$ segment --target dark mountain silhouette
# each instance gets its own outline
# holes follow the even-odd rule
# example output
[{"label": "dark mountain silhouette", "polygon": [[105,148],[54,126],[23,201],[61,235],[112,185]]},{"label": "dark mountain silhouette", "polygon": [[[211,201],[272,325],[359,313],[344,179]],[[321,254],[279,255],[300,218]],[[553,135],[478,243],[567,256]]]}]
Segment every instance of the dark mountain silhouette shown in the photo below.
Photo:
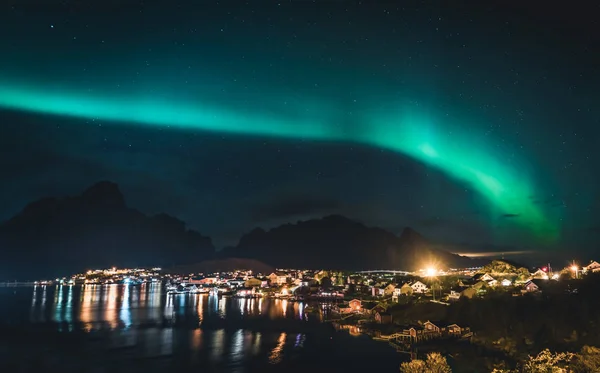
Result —
[{"label": "dark mountain silhouette", "polygon": [[67,275],[91,268],[117,266],[169,266],[177,264],[194,263],[213,257],[214,248],[210,239],[195,231],[186,229],[185,223],[171,216],[164,214],[149,216],[127,206],[117,184],[104,181],[95,184],[78,196],[62,198],[45,198],[28,205],[16,216],[0,225],[0,249],[2,253],[0,264],[0,280],[19,278],[39,279],[48,276]]},{"label": "dark mountain silhouette", "polygon": [[[268,231],[257,228],[242,237],[236,247],[225,249],[216,254],[210,239],[193,230],[187,230],[184,222],[166,214],[148,216],[127,206],[117,184],[105,181],[92,185],[79,196],[60,198],[45,198],[27,205],[20,213],[0,225],[0,281],[12,279],[36,279],[67,275],[93,268],[104,268],[114,266],[157,266],[181,268],[196,262],[198,268],[227,268],[242,263],[255,265],[259,269],[266,269],[264,262],[268,266],[295,268],[361,269],[396,269],[415,270],[434,264],[440,267],[462,267],[476,265],[473,260],[441,250],[440,246],[432,244],[411,228],[406,228],[399,237],[380,228],[367,226],[339,215],[283,225]],[[256,261],[240,261],[240,259],[253,259]],[[229,259],[222,262],[214,259]]]},{"label": "dark mountain silhouette", "polygon": [[405,228],[400,237],[382,229],[367,226],[339,215],[331,215],[323,218],[299,222],[295,224],[286,224],[266,231],[258,227],[242,237],[237,246],[223,250],[221,255],[242,258],[252,258],[277,267],[305,268],[358,269],[391,269],[416,270],[431,265],[442,267],[465,267],[475,265],[471,259],[442,250],[433,245],[411,228]]}]

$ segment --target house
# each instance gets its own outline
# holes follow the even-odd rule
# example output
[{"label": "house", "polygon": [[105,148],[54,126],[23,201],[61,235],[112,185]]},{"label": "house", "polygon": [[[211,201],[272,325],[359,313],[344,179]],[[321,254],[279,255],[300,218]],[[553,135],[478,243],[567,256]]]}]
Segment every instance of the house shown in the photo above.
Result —
[{"label": "house", "polygon": [[414,291],[410,284],[409,283],[405,283],[399,288],[397,288],[393,291],[399,295],[405,295],[410,296],[412,295]]},{"label": "house", "polygon": [[[452,288],[451,288],[450,292],[448,296],[448,300],[452,300],[454,301],[458,300],[466,289],[469,289],[469,287],[461,286],[456,286]],[[476,290],[475,293],[472,295],[476,294]]]},{"label": "house", "polygon": [[501,281],[501,285],[504,286],[510,286],[512,285],[512,281],[508,279],[504,279]]},{"label": "house", "polygon": [[548,274],[543,269],[539,269],[531,275],[533,279],[548,279]]},{"label": "house", "polygon": [[421,338],[423,333],[423,329],[422,326],[418,325],[413,325],[409,326],[406,326],[403,331],[402,334],[406,335],[412,339],[417,340]]},{"label": "house", "polygon": [[391,324],[392,322],[392,317],[391,313],[384,311],[377,311],[375,314],[375,321],[380,324]]},{"label": "house", "polygon": [[470,287],[460,292],[460,297],[464,297],[468,299],[471,299],[478,294],[478,289],[477,289],[474,287]]},{"label": "house", "polygon": [[423,328],[426,333],[440,333],[441,329],[436,325],[429,321],[427,321],[423,324]]},{"label": "house", "polygon": [[354,299],[349,302],[349,307],[352,311],[356,312],[360,312],[362,309],[362,301],[357,299]]},{"label": "house", "polygon": [[301,286],[310,287],[315,287],[319,285],[318,281],[313,278],[308,277],[304,277],[301,281]]},{"label": "house", "polygon": [[250,278],[244,282],[243,286],[246,288],[260,287],[262,285],[262,281],[256,278]]},{"label": "house", "polygon": [[452,290],[451,290],[449,295],[448,296],[448,300],[458,300],[460,297],[461,296],[460,291]]},{"label": "house", "polygon": [[272,285],[282,285],[287,283],[288,279],[288,277],[286,273],[278,271],[278,272],[271,273],[268,277]]},{"label": "house", "polygon": [[425,284],[419,281],[416,281],[410,285],[414,293],[418,293],[423,294],[421,293],[425,293],[430,289]]},{"label": "house", "polygon": [[396,287],[396,285],[394,284],[388,284],[383,290],[385,296],[389,296],[393,295],[394,291]]},{"label": "house", "polygon": [[324,270],[320,270],[314,274],[314,278],[320,281],[325,277],[330,277],[328,272]]},{"label": "house", "polygon": [[591,261],[588,265],[582,268],[582,270],[584,273],[593,272],[591,273],[599,272],[600,270],[600,263],[599,263],[595,261]]},{"label": "house", "polygon": [[460,336],[462,333],[462,328],[461,328],[456,324],[451,324],[446,327],[446,330],[447,334],[454,336]]},{"label": "house", "polygon": [[487,282],[488,286],[493,287],[494,287],[498,285],[498,281],[494,279],[495,280],[492,280]]},{"label": "house", "polygon": [[414,291],[410,284],[406,283],[400,287],[396,287],[393,292],[392,296],[392,300],[394,301],[398,301],[401,296],[412,296]]},{"label": "house", "polygon": [[485,272],[478,280],[480,281],[484,281],[490,283],[488,282],[493,281],[495,280],[490,274],[486,273]]},{"label": "house", "polygon": [[380,287],[373,286],[371,289],[372,296],[377,297],[383,296],[384,294],[384,289]]},{"label": "house", "polygon": [[524,286],[524,290],[528,292],[535,292],[540,291],[540,289],[538,285],[532,280],[530,280],[526,282]]}]

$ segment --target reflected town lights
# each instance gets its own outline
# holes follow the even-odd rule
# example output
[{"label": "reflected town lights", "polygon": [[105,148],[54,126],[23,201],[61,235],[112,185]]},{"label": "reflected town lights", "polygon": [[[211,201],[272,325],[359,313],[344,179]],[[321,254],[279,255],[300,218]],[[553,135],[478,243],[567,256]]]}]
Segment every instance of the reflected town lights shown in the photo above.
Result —
[{"label": "reflected town lights", "polygon": [[225,329],[219,329],[213,333],[212,341],[211,345],[212,349],[211,360],[216,361],[220,361],[223,356],[224,347],[225,343]]},{"label": "reflected town lights", "polygon": [[269,357],[269,361],[273,364],[276,364],[280,362],[282,358],[282,354],[286,339],[287,335],[287,334],[283,331],[278,339],[278,343],[275,348],[273,348]]}]

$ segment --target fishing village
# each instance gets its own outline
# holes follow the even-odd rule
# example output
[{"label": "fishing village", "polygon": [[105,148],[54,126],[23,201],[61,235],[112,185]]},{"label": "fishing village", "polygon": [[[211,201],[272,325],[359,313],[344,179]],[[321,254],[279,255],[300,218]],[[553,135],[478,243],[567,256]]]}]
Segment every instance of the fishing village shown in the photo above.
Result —
[{"label": "fishing village", "polygon": [[[232,301],[249,316],[238,320],[204,317],[201,323],[204,329],[239,328],[265,330],[271,328],[293,331],[323,330],[322,326],[331,325],[332,330],[343,331],[354,337],[367,336],[384,346],[417,359],[432,351],[444,351],[448,356],[462,354],[464,361],[466,352],[479,354],[484,350],[493,355],[500,351],[510,352],[513,344],[499,327],[489,324],[486,314],[501,312],[502,305],[521,299],[528,304],[542,297],[557,294],[576,294],[578,285],[587,275],[600,270],[600,264],[592,261],[586,266],[571,265],[554,272],[549,265],[532,269],[516,266],[508,261],[494,260],[484,267],[448,270],[443,270],[432,266],[416,272],[387,270],[348,272],[319,270],[279,269],[269,274],[255,273],[249,270],[239,270],[226,272],[179,274],[157,268],[147,269],[119,269],[89,270],[83,273],[53,280],[37,281],[32,284],[42,292],[50,286],[60,288],[89,287],[110,295],[116,286],[153,288],[154,294],[166,297],[165,312],[175,303],[211,303],[220,310]],[[170,310],[174,317],[166,314],[162,324],[172,326],[182,321]],[[275,317],[274,312],[282,313]]]}]

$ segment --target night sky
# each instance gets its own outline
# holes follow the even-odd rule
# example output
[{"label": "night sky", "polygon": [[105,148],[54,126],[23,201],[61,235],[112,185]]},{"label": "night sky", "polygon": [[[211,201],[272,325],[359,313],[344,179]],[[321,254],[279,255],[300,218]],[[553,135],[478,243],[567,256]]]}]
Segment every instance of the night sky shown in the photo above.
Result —
[{"label": "night sky", "polygon": [[8,219],[37,197],[76,194],[100,179],[118,182],[130,206],[147,213],[167,212],[187,222],[190,227],[211,236],[218,247],[235,244],[241,235],[256,226],[266,227],[337,213],[399,233],[404,226],[411,226],[433,241],[465,245],[476,251],[531,250],[544,253],[584,250],[591,254],[600,240],[600,187],[600,33],[596,17],[600,8],[561,8],[535,1],[525,5],[495,5],[479,1],[468,5],[444,7],[427,2],[281,1],[65,1],[9,1],[0,6],[0,170],[3,182],[0,197],[0,220]]}]

